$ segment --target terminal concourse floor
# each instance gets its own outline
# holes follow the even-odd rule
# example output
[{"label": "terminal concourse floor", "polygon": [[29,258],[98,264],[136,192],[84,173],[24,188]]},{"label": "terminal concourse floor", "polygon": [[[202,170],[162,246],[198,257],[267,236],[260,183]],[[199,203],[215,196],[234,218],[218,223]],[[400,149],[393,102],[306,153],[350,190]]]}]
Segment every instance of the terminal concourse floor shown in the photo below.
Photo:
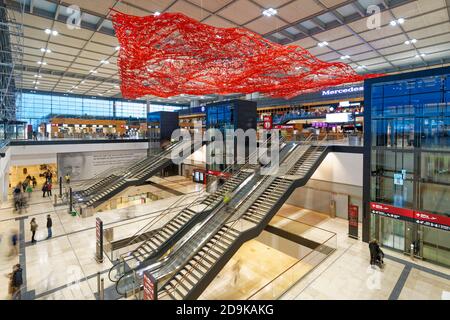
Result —
[{"label": "terminal concourse floor", "polygon": [[[115,298],[112,286],[107,276],[111,263],[106,257],[101,265],[94,260],[95,244],[95,217],[102,218],[106,227],[121,225],[118,237],[132,235],[141,226],[157,215],[157,210],[163,210],[182,196],[175,196],[148,204],[98,213],[94,217],[83,218],[70,216],[65,208],[54,208],[48,198],[42,198],[40,191],[32,194],[30,207],[20,215],[13,212],[10,204],[3,204],[0,210],[0,234],[2,238],[0,245],[0,299],[7,299],[8,285],[7,275],[15,263],[20,262],[24,267],[24,276],[26,287],[23,298],[32,299],[96,299],[97,285],[96,275],[99,271],[105,280],[107,297]],[[347,237],[347,221],[340,219],[331,219],[323,215],[304,209],[285,205],[278,214],[335,232],[338,236],[338,249],[320,265],[305,276],[281,298],[286,299],[440,299],[445,291],[450,291],[449,269],[418,260],[412,261],[401,253],[385,249],[386,257],[384,271],[376,272],[368,266],[368,251],[367,244]],[[20,241],[21,245],[19,256],[8,257],[10,230],[17,229],[26,237]],[[35,217],[39,226],[37,237],[38,242],[34,246],[30,242],[30,220]],[[53,216],[53,238],[45,240],[47,231],[45,227],[47,213]],[[241,268],[242,276],[240,280],[251,281],[247,276],[248,267],[242,264]],[[225,270],[221,273],[224,281],[229,281],[231,275]],[[258,255],[261,250],[269,250],[263,245],[258,245],[254,252]],[[241,282],[250,288],[256,284]],[[255,283],[261,284],[261,278],[254,278]],[[287,258],[283,264],[287,265],[291,262]],[[226,291],[234,290],[230,286]],[[247,294],[244,290],[242,298]],[[261,270],[267,270],[265,265]]]}]

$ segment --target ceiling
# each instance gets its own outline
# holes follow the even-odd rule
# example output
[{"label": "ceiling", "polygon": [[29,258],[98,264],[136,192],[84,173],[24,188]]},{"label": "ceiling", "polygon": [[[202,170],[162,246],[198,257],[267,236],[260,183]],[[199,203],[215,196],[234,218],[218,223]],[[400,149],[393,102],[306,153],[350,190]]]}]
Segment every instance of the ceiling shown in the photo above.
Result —
[{"label": "ceiling", "polygon": [[[110,97],[120,97],[119,80],[117,69],[117,42],[109,17],[112,9],[139,16],[149,15],[158,12],[181,12],[204,23],[219,27],[241,27],[260,34],[277,43],[302,46],[324,61],[339,61],[349,63],[358,73],[391,73],[448,64],[450,60],[450,0],[230,0],[76,0],[66,1],[52,0],[5,0],[7,7],[17,17],[24,3],[23,28],[24,35],[23,44],[23,88],[57,92]],[[81,29],[69,28],[67,23],[71,14],[70,5],[77,5],[81,10]],[[369,5],[376,5],[380,12],[379,29],[368,29],[374,20],[367,12]],[[182,103],[198,97],[180,96],[167,100]],[[278,14],[268,17],[261,13],[268,8],[276,8]],[[46,28],[58,31],[58,36],[44,33]],[[406,19],[403,24],[391,25],[391,20]],[[405,44],[406,40],[417,39],[416,43]],[[324,47],[317,46],[321,42],[328,42]],[[41,52],[50,48],[51,53]],[[38,64],[39,60],[47,65]],[[207,96],[201,99],[215,98]],[[347,59],[340,58],[348,55]]]}]

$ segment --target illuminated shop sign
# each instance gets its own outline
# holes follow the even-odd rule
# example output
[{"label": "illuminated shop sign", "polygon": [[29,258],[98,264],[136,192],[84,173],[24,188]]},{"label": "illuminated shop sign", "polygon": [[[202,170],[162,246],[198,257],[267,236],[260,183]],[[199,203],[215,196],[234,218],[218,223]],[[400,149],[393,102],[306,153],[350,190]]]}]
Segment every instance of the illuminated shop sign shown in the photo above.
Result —
[{"label": "illuminated shop sign", "polygon": [[332,90],[334,89],[323,90],[322,92],[322,96],[327,96],[340,95],[350,93],[364,92],[364,87],[362,86],[355,86],[353,87],[337,89]]},{"label": "illuminated shop sign", "polygon": [[344,123],[348,122],[353,121],[353,118],[351,113],[333,113],[331,114],[326,114],[326,122],[331,123]]}]

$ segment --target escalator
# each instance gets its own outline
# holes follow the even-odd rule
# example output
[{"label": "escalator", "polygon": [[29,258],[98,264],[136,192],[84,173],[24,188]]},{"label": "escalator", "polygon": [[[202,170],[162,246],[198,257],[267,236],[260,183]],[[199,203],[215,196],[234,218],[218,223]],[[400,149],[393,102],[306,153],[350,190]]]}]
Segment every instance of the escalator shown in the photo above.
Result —
[{"label": "escalator", "polygon": [[[158,260],[169,254],[178,245],[177,242],[183,243],[190,239],[191,235],[204,225],[206,220],[214,218],[219,225],[224,219],[222,216],[218,221],[214,213],[220,212],[223,207],[223,201],[225,194],[230,193],[248,192],[256,180],[261,178],[255,174],[260,165],[252,164],[256,162],[257,152],[246,158],[245,164],[239,165],[232,165],[223,172],[229,173],[233,172],[232,176],[219,189],[198,201],[194,201],[173,218],[169,221],[149,238],[142,239],[142,236],[138,236],[140,245],[132,251],[110,270],[110,280],[116,283],[116,287],[118,294],[125,295],[130,291],[134,289],[135,276],[134,271],[139,270],[161,264]],[[145,230],[138,232],[143,234]]]},{"label": "escalator", "polygon": [[96,208],[107,200],[113,197],[130,186],[135,186],[143,184],[150,178],[172,163],[171,156],[173,152],[177,152],[190,147],[191,153],[195,151],[195,147],[201,145],[194,142],[187,146],[182,140],[170,146],[158,154],[154,155],[150,155],[118,173],[112,174],[104,178],[83,191],[74,192],[73,197],[76,204],[88,207]]},{"label": "escalator", "polygon": [[157,270],[151,272],[158,281],[158,299],[196,299],[215,277],[243,243],[259,235],[295,189],[305,184],[325,157],[329,150],[326,146],[307,144],[292,147],[281,163],[279,173],[274,176],[266,176],[260,180],[253,190],[242,196],[232,215],[227,217],[218,215],[217,221],[211,221],[208,226],[198,231]]}]

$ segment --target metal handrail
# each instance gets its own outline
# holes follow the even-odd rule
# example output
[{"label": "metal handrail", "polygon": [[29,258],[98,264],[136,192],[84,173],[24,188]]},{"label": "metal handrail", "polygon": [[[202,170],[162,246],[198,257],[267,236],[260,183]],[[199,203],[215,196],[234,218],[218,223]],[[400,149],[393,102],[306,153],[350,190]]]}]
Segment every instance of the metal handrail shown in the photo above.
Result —
[{"label": "metal handrail", "polygon": [[[173,287],[170,292],[172,292],[183,282],[185,278],[193,272],[200,263],[204,261],[206,256],[208,256],[210,252],[213,248],[217,248],[217,243],[221,242],[221,241],[225,236],[230,234],[232,230],[239,231],[234,229],[235,225],[240,222],[240,219],[235,219],[231,225],[232,226],[228,226],[226,221],[219,230],[222,230],[225,226],[227,228],[216,240],[214,244],[210,246],[207,250],[204,250],[203,254],[199,255],[200,257],[192,267],[181,277]],[[235,215],[239,210],[239,208],[234,209],[232,214],[230,214],[229,219],[235,216]],[[213,239],[214,235],[209,238],[208,242]],[[261,184],[265,182],[267,177],[261,182]],[[249,197],[255,197],[255,194],[254,194]],[[214,234],[217,235],[218,231]],[[207,244],[205,243],[203,247]],[[256,196],[259,197],[260,195]],[[280,139],[283,140],[285,139]],[[168,291],[170,290],[165,290]]]},{"label": "metal handrail", "polygon": [[[162,219],[165,215],[165,213],[161,213],[160,215],[153,220],[148,224],[135,233],[134,239],[133,237],[126,246],[140,242],[134,240],[138,238],[144,234],[146,230],[147,230],[152,226]],[[202,203],[198,201],[204,201],[208,196],[202,195],[193,200],[190,204],[185,207],[182,211],[190,208],[197,205]],[[257,150],[251,154],[247,157],[246,156],[245,164],[241,166],[241,167],[238,171],[233,174],[236,175],[240,174],[244,169],[248,168],[248,162],[253,155],[257,154],[258,150]],[[230,171],[234,168],[235,164],[233,163],[221,172],[226,173]],[[175,204],[184,199],[182,198],[176,202],[164,211],[171,211]],[[214,181],[210,181],[203,189],[203,190],[207,189]],[[213,206],[214,202],[202,210],[203,213],[209,207]],[[271,139],[267,139],[262,144],[266,143]],[[140,246],[133,251],[138,250],[141,246]]]},{"label": "metal handrail", "polygon": [[[208,250],[204,250],[203,254],[199,255],[200,257],[193,266],[191,263],[192,267],[179,279],[178,279],[176,284],[172,286],[172,289],[166,289],[167,293],[172,292],[193,272],[200,263],[204,261],[206,256],[208,256],[210,252],[213,248],[217,248],[217,244],[222,240],[225,235],[229,235],[231,230],[239,231],[234,229],[234,227],[237,223],[241,221],[239,217],[233,222],[231,226],[227,226],[227,222],[226,221],[219,230],[226,226],[227,228],[216,240],[214,244],[209,247]],[[286,159],[287,162],[285,166],[287,167],[286,173],[288,172],[290,167],[291,167],[303,156],[306,151],[306,149],[297,160],[291,156]],[[276,177],[270,184],[274,182],[279,178],[277,182],[274,190],[278,190],[283,182],[287,181],[292,182],[291,180],[280,177]],[[248,199],[251,198],[256,197],[255,202],[262,194],[254,194],[246,198]],[[238,212],[240,208],[234,210],[233,214],[230,215],[230,220]],[[312,139],[312,135],[304,142],[309,143]],[[208,241],[210,241],[215,236],[210,237]],[[327,138],[325,137],[321,142],[322,142]],[[263,181],[261,184],[265,183]],[[217,232],[214,234],[217,235]]]}]

